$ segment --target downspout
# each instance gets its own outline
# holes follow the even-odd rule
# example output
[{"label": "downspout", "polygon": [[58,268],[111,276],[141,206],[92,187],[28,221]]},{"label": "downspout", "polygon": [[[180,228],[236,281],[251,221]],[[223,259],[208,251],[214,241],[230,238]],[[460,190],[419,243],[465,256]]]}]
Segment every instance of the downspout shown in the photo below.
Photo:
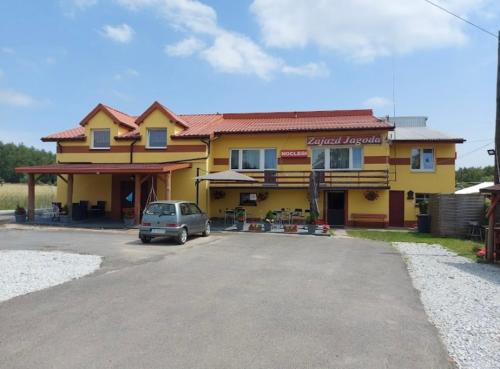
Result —
[{"label": "downspout", "polygon": [[132,164],[133,162],[134,145],[139,141],[139,138],[136,138],[130,145],[130,156],[129,163]]}]

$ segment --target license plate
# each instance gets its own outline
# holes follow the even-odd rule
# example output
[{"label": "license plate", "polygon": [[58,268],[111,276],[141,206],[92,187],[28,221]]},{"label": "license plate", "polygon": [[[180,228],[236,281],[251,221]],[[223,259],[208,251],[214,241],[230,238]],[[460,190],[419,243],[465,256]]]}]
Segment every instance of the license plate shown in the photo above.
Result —
[{"label": "license plate", "polygon": [[163,229],[153,228],[152,230],[151,228],[151,233],[156,234],[161,234],[165,233],[165,230]]}]

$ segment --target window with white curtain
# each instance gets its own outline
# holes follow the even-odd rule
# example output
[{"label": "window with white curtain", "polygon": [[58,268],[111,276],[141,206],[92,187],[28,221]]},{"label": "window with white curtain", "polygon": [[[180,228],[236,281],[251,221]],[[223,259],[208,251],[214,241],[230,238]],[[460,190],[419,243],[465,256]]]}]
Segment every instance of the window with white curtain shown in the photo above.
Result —
[{"label": "window with white curtain", "polygon": [[277,167],[277,149],[232,149],[230,152],[230,165],[232,170],[275,170]]},{"label": "window with white curtain", "polygon": [[316,148],[312,149],[312,170],[361,170],[363,162],[363,152],[362,147],[356,147],[342,147]]}]

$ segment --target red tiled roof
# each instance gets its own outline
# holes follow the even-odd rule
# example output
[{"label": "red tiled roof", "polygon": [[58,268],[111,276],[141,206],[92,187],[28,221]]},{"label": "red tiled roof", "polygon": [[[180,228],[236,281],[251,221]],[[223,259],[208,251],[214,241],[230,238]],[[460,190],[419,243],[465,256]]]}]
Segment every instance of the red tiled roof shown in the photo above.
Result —
[{"label": "red tiled roof", "polygon": [[191,163],[146,163],[123,163],[111,164],[107,163],[101,164],[94,163],[92,164],[55,164],[20,167],[15,168],[16,173],[52,174],[94,174],[99,173],[103,174],[118,173],[163,173],[191,167]]},{"label": "red tiled roof", "polygon": [[41,140],[45,142],[56,141],[63,141],[84,140],[85,138],[85,128],[83,127],[77,127],[75,128],[74,128],[63,131],[46,136],[41,138]]},{"label": "red tiled roof", "polygon": [[136,117],[128,115],[115,109],[110,107],[103,104],[98,104],[80,123],[81,126],[85,126],[88,122],[93,117],[99,112],[102,111],[106,114],[116,123],[126,127],[130,129],[137,129],[137,124],[135,123]]},{"label": "red tiled roof", "polygon": [[[171,119],[185,128],[182,132],[176,134],[173,138],[208,137],[219,134],[250,133],[304,132],[311,131],[346,130],[394,129],[389,123],[375,117],[371,109],[359,110],[302,111],[298,112],[271,112],[210,114],[176,115],[158,102],[154,102],[145,112],[138,117],[130,116],[104,105],[100,104],[80,122],[82,126],[96,114],[101,109],[112,116],[115,121],[130,130],[115,139],[131,139],[140,137],[138,126],[153,110],[158,108]],[[62,139],[78,139],[77,136],[83,134],[81,130],[74,129],[48,136],[42,139],[56,140],[60,137]]]}]

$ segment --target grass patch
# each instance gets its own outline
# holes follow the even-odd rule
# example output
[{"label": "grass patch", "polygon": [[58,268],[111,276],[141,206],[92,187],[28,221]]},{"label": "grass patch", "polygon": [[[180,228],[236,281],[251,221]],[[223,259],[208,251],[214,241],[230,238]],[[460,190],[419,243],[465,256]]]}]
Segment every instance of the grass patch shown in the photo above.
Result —
[{"label": "grass patch", "polygon": [[[10,210],[15,209],[16,205],[19,205],[26,208],[27,204],[27,197],[28,189],[27,184],[4,184],[0,186],[0,210]],[[51,203],[56,199],[56,186],[40,184],[35,185],[35,204],[36,208],[44,208],[51,207]]]},{"label": "grass patch", "polygon": [[476,261],[476,249],[485,246],[481,243],[469,240],[446,237],[440,237],[429,234],[419,233],[411,231],[384,231],[362,230],[348,230],[347,232],[350,236],[355,237],[388,242],[408,242],[419,243],[438,244],[460,255]]}]

